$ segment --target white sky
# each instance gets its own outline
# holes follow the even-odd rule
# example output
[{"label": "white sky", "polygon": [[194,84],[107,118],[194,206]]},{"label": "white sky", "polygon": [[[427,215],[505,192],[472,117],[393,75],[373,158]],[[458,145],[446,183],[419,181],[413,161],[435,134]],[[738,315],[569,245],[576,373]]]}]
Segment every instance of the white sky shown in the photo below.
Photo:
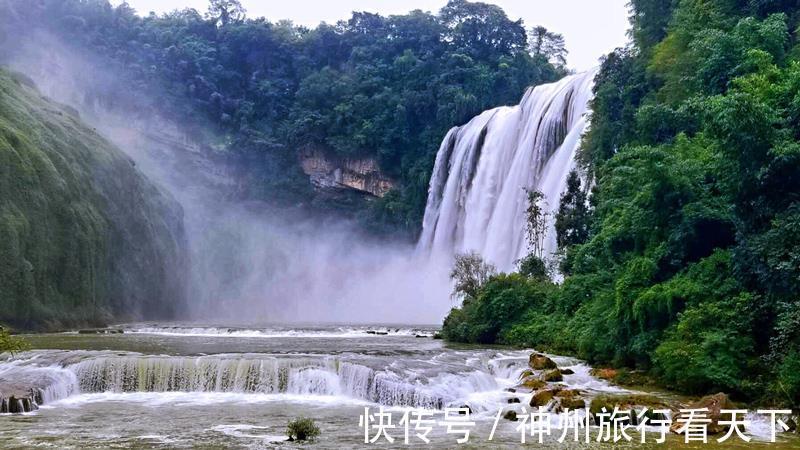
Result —
[{"label": "white sky", "polygon": [[[526,28],[541,24],[550,30],[564,35],[569,52],[567,65],[577,70],[584,70],[595,66],[599,57],[627,42],[626,31],[628,27],[626,0],[482,0],[483,2],[496,4],[502,7],[511,19],[523,18]],[[351,11],[368,11],[385,15],[402,14],[415,9],[436,12],[445,4],[445,0],[282,0],[240,0],[247,10],[249,17],[265,17],[273,22],[283,19],[289,19],[298,24],[312,27],[323,21],[330,23],[349,18]],[[159,13],[189,7],[206,12],[208,0],[127,0],[142,16],[152,11]],[[112,0],[115,5],[122,0]]]}]

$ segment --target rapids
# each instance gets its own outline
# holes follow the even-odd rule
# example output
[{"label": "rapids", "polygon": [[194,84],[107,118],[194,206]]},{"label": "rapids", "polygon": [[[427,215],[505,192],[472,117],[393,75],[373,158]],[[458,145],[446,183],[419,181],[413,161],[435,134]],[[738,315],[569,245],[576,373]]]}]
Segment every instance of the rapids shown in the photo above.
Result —
[{"label": "rapids", "polygon": [[[180,448],[207,447],[260,448],[278,446],[288,421],[302,415],[314,418],[323,431],[317,448],[363,447],[363,430],[357,425],[365,407],[376,413],[381,406],[396,414],[395,424],[407,408],[423,408],[442,420],[444,408],[469,406],[474,426],[471,441],[476,447],[485,444],[497,412],[527,408],[532,394],[522,388],[510,393],[527,367],[530,350],[449,345],[433,337],[436,327],[404,326],[274,326],[241,328],[206,324],[123,324],[124,334],[80,334],[76,332],[25,336],[35,349],[13,356],[0,356],[0,386],[9,380],[42,389],[39,410],[23,414],[0,414],[0,448],[54,447],[59,448]],[[581,390],[584,397],[629,392],[590,375],[590,367],[576,359],[550,355],[559,366],[575,372],[564,376],[563,386]],[[500,420],[494,441],[505,448],[519,445],[518,423]],[[431,436],[433,442],[449,448],[455,445],[455,437],[436,427]],[[757,437],[769,432],[760,422],[750,430]],[[558,427],[559,415],[551,417],[552,427]]]}]

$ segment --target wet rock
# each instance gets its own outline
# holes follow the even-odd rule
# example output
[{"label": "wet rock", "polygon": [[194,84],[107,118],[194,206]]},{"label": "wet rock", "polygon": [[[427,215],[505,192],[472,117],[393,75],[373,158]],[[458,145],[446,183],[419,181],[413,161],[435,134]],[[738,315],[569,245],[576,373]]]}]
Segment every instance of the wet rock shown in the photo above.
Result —
[{"label": "wet rock", "polygon": [[424,338],[428,336],[417,334],[416,333],[415,338]]},{"label": "wet rock", "polygon": [[515,393],[517,392],[516,389],[512,388],[506,388],[505,391],[511,393]]},{"label": "wet rock", "polygon": [[30,412],[38,409],[37,399],[41,399],[41,391],[36,389],[32,389],[26,392],[16,392],[12,393],[7,390],[0,393],[0,413],[9,413],[13,414]]},{"label": "wet rock", "polygon": [[536,353],[532,353],[529,358],[529,367],[535,370],[541,370],[556,369],[557,367],[556,363],[548,357],[542,354]]},{"label": "wet rock", "polygon": [[532,407],[543,407],[549,404],[560,390],[561,389],[555,388],[551,389],[543,389],[538,391],[533,395],[529,404]]},{"label": "wet rock", "polygon": [[521,402],[519,398],[517,397],[511,397],[507,399],[507,403],[511,404],[515,403],[519,403]]},{"label": "wet rock", "polygon": [[546,386],[546,382],[534,376],[530,376],[520,381],[520,386],[531,390],[535,390],[540,389]]},{"label": "wet rock", "polygon": [[[724,433],[728,427],[719,424],[720,419],[729,420],[731,415],[727,414],[724,418],[720,410],[727,409],[736,409],[736,406],[725,393],[718,393],[716,394],[704,397],[682,409],[698,409],[707,408],[706,418],[712,419],[707,428],[708,434],[712,435]],[[678,411],[672,414],[675,418],[671,427],[671,431],[680,435],[685,422],[679,422],[678,419],[682,416]],[[684,418],[689,414],[683,414]]]},{"label": "wet rock", "polygon": [[559,391],[555,394],[558,400],[562,409],[568,409],[572,410],[583,409],[585,408],[586,404],[584,399],[580,397],[581,391],[574,389],[565,389]]},{"label": "wet rock", "polygon": [[572,375],[575,373],[572,369],[566,368],[559,369],[563,375]]},{"label": "wet rock", "polygon": [[433,339],[438,339],[436,340],[443,339],[443,336],[439,333],[438,332],[433,335]]},{"label": "wet rock", "polygon": [[503,416],[504,419],[511,421],[518,421],[517,414],[514,410],[508,410]]},{"label": "wet rock", "polygon": [[590,375],[605,380],[612,380],[618,376],[618,370],[610,368],[594,368],[590,370]]},{"label": "wet rock", "polygon": [[647,410],[647,417],[654,418],[653,409],[670,409],[668,405],[660,399],[654,396],[639,394],[622,394],[616,395],[610,394],[608,395],[600,395],[592,399],[590,403],[589,410],[591,416],[596,419],[598,413],[602,412],[603,408],[609,413],[613,411],[615,407],[620,411],[630,411],[630,424],[636,425],[638,421],[637,419],[642,410]]},{"label": "wet rock", "polygon": [[559,369],[555,369],[546,372],[542,374],[542,380],[546,382],[559,382],[563,381],[563,377],[562,373]]},{"label": "wet rock", "polygon": [[461,411],[459,411],[459,414],[463,415],[467,414],[462,410],[467,410],[469,414],[472,414],[473,411],[469,405],[463,405],[461,406],[460,407]]},{"label": "wet rock", "polygon": [[798,417],[791,417],[784,421],[789,428],[787,431],[797,433],[798,429]]},{"label": "wet rock", "polygon": [[378,331],[374,334],[379,335],[387,335],[390,334],[386,331]]}]

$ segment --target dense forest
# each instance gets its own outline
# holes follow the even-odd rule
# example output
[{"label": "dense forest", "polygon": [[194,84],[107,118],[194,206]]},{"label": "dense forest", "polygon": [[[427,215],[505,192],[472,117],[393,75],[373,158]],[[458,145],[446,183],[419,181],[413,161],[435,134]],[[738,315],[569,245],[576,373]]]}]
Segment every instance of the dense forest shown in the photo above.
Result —
[{"label": "dense forest", "polygon": [[[239,199],[269,201],[286,205],[307,204],[316,209],[330,207],[315,197],[307,178],[299,169],[298,152],[310,147],[338,157],[374,157],[384,174],[399,181],[384,198],[345,206],[374,231],[402,231],[413,237],[421,221],[434,154],[445,131],[492,106],[517,103],[526,87],[562,77],[566,53],[563,37],[538,26],[526,29],[521,20],[510,20],[499,6],[452,0],[436,14],[416,10],[404,15],[385,17],[376,14],[355,12],[350,19],[310,29],[287,21],[272,23],[263,18],[250,18],[237,0],[211,0],[207,12],[186,9],[163,15],[140,16],[124,2],[115,8],[106,0],[0,0],[6,40],[46,33],[96,57],[104,71],[123,81],[108,89],[94,89],[97,100],[116,106],[127,102],[138,115],[157,111],[183,124],[194,138],[205,142],[241,169]],[[85,76],[92,77],[97,68],[86,68]],[[4,51],[12,53],[20,46],[5,46]]]},{"label": "dense forest", "polygon": [[[533,254],[521,262],[519,273],[498,274],[474,255],[465,256],[453,274],[464,307],[454,309],[445,321],[444,336],[452,341],[509,343],[576,354],[592,363],[639,369],[663,385],[690,393],[729,392],[740,399],[795,406],[800,404],[800,91],[800,46],[797,39],[800,5],[798,1],[709,0],[634,0],[631,4],[632,43],[606,56],[596,81],[591,128],[585,137],[580,161],[594,183],[588,203],[578,175],[572,175],[555,219],[560,253],[554,256]],[[541,259],[555,259],[565,277],[562,284],[551,283]],[[543,217],[534,203],[527,214],[534,234]]]}]

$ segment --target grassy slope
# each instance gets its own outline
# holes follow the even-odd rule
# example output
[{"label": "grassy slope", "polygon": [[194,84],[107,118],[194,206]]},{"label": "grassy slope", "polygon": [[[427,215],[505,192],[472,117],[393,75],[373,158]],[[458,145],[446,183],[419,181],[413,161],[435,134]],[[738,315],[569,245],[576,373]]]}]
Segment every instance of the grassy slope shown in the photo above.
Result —
[{"label": "grassy slope", "polygon": [[0,321],[24,328],[47,328],[103,322],[112,318],[169,317],[183,299],[183,275],[185,271],[182,218],[180,207],[162,194],[135,169],[131,160],[94,131],[82,123],[77,115],[68,108],[45,99],[21,76],[0,69]]}]

